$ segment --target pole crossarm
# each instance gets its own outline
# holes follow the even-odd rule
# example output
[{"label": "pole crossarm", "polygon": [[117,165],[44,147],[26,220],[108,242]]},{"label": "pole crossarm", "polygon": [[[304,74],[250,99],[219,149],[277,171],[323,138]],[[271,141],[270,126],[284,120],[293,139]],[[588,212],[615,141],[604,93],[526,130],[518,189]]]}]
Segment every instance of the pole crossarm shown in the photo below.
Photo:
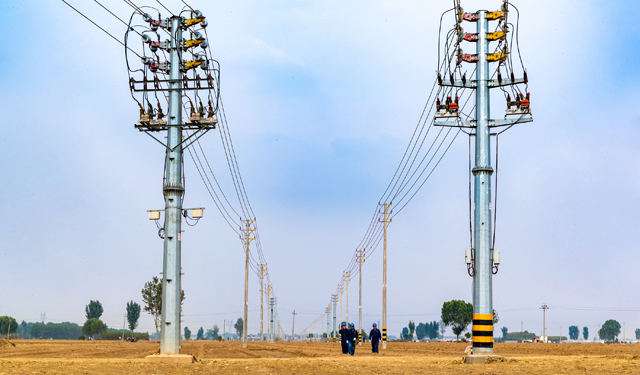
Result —
[{"label": "pole crossarm", "polygon": [[[502,80],[494,79],[488,80],[486,81],[488,88],[495,88],[519,84],[524,84],[528,83],[528,78],[518,78],[512,79],[508,79],[500,79]],[[441,86],[463,88],[477,88],[479,83],[475,80],[454,80],[453,82],[444,80],[438,84]]]},{"label": "pole crossarm", "polygon": [[[510,126],[522,123],[533,122],[533,117],[524,117],[517,119],[507,119],[487,120],[487,127],[492,128]],[[461,121],[441,121],[435,120],[433,124],[436,126],[452,127],[465,128],[477,128],[477,120]]]}]

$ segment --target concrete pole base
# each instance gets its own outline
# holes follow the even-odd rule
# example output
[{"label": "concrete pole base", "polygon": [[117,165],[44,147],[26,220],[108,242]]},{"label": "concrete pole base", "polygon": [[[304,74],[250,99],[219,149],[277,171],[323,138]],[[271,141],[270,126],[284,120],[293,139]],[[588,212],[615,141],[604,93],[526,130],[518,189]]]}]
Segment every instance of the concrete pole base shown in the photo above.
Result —
[{"label": "concrete pole base", "polygon": [[185,364],[189,364],[193,363],[194,359],[193,355],[181,354],[160,354],[158,355],[152,355],[146,356],[145,361],[148,362],[152,362],[159,363],[157,362],[170,363]]},{"label": "concrete pole base", "polygon": [[467,364],[481,364],[490,363],[494,361],[500,361],[504,359],[504,357],[496,355],[490,354],[485,354],[480,353],[476,354],[470,354],[463,356],[463,362]]}]

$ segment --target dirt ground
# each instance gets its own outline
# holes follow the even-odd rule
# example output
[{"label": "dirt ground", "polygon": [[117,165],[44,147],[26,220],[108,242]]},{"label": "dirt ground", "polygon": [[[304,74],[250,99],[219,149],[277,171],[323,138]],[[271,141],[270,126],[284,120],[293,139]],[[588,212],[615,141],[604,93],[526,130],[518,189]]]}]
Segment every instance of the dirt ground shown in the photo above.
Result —
[{"label": "dirt ground", "polygon": [[248,349],[242,349],[242,342],[183,341],[183,353],[191,354],[198,360],[192,364],[163,364],[145,362],[145,356],[158,353],[160,344],[152,342],[80,341],[32,340],[18,340],[10,342],[0,339],[0,375],[9,374],[151,374],[155,375],[184,374],[394,374],[592,374],[640,374],[640,344],[495,344],[495,353],[505,357],[504,361],[475,365],[463,364],[461,358],[467,343],[388,343],[388,349],[374,356],[367,343],[357,347],[354,357],[342,355],[339,344],[299,342],[271,343],[250,342]]}]

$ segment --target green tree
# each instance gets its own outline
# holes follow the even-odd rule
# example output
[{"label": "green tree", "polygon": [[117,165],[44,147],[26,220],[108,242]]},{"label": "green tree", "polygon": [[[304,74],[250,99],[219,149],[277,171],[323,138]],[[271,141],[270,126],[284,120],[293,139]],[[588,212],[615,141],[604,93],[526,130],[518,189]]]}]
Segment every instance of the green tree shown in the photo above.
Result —
[{"label": "green tree", "polygon": [[414,335],[415,330],[415,326],[416,327],[414,322],[410,320],[408,324],[409,334],[409,340],[412,340]]},{"label": "green tree", "polygon": [[444,340],[444,335],[446,331],[446,326],[442,320],[438,323],[438,324],[442,340],[443,338]]},{"label": "green tree", "polygon": [[94,318],[87,319],[87,320],[82,328],[82,333],[86,336],[90,336],[94,337],[107,330],[108,327],[99,319]]},{"label": "green tree", "polygon": [[405,339],[405,341],[409,339],[409,329],[406,327],[405,326],[402,330],[401,336],[404,341]]},{"label": "green tree", "polygon": [[635,331],[635,335],[637,340],[640,340],[640,328],[637,328]]},{"label": "green tree", "polygon": [[127,319],[129,327],[132,333],[132,338],[134,329],[138,327],[138,321],[140,317],[140,312],[141,308],[140,305],[133,301],[127,303],[126,309],[127,313]]},{"label": "green tree", "polygon": [[609,342],[614,341],[617,336],[619,335],[621,326],[616,320],[610,319],[605,322],[602,326],[598,333],[601,339]]},{"label": "green tree", "polygon": [[[144,287],[142,290],[142,297],[145,305],[143,310],[152,316],[156,330],[156,340],[159,338],[158,333],[161,322],[162,306],[162,280],[155,276],[154,276],[151,281],[145,283]],[[181,292],[181,306],[185,299],[185,294],[183,289]]]},{"label": "green tree", "polygon": [[210,340],[217,340],[219,331],[219,327],[216,325],[215,325],[210,329],[208,329],[205,336]]},{"label": "green tree", "polygon": [[95,301],[91,300],[89,304],[85,306],[85,314],[87,319],[99,319],[103,313],[103,309],[102,305],[99,301]]},{"label": "green tree", "polygon": [[23,320],[20,324],[20,338],[24,339],[28,338],[29,334],[28,328],[28,324]]},{"label": "green tree", "polygon": [[421,340],[428,336],[428,326],[423,323],[419,323],[416,328],[416,335],[418,340]]},{"label": "green tree", "polygon": [[17,331],[18,325],[17,321],[13,317],[7,316],[4,316],[0,317],[0,335],[3,335],[5,338],[9,338],[6,336],[9,335],[13,334]]},{"label": "green tree", "polygon": [[508,328],[503,326],[501,330],[502,330],[502,336],[503,340],[507,340],[506,339],[508,332]]},{"label": "green tree", "polygon": [[187,328],[189,327],[185,326],[184,331],[185,340],[189,340],[191,336],[191,331]]},{"label": "green tree", "polygon": [[197,332],[196,340],[203,340],[204,338],[204,330],[201,326]]},{"label": "green tree", "polygon": [[243,320],[242,318],[238,318],[237,322],[234,324],[234,328],[239,338],[243,336]]},{"label": "green tree", "polygon": [[[442,323],[440,322],[441,323],[434,321],[430,323],[428,323],[427,334],[428,338],[430,339],[434,339],[438,338],[438,334],[440,327]],[[444,327],[444,325],[441,326]]]},{"label": "green tree", "polygon": [[471,303],[467,303],[462,300],[453,300],[444,303],[441,312],[443,322],[446,326],[450,326],[459,340],[459,335],[466,330],[468,325],[471,323],[473,315],[473,307]]},{"label": "green tree", "polygon": [[497,311],[494,309],[492,310],[493,314],[493,324],[496,325],[499,321],[499,317]]},{"label": "green tree", "polygon": [[[589,331],[588,327],[584,326],[586,327],[583,327],[583,336],[584,340],[588,340],[589,336]],[[640,339],[640,337],[637,338]]]},{"label": "green tree", "polygon": [[579,336],[579,327],[574,325],[569,327],[569,336],[571,340],[578,340]]}]

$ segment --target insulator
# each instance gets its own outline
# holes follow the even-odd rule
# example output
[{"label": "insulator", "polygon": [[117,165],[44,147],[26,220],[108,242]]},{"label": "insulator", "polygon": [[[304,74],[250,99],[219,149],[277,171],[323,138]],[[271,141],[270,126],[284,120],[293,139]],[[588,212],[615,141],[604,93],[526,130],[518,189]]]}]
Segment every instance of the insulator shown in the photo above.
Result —
[{"label": "insulator", "polygon": [[204,38],[204,36],[200,33],[198,31],[194,31],[193,34],[193,39],[198,40],[203,40]]},{"label": "insulator", "polygon": [[150,22],[154,19],[147,13],[145,13],[144,15],[143,13],[143,18],[145,22]]},{"label": "insulator", "polygon": [[151,37],[146,34],[143,34],[142,37],[143,42],[146,43],[151,43],[152,41]]},{"label": "insulator", "polygon": [[203,16],[202,12],[198,10],[195,10],[193,14],[194,14],[194,18],[202,18]]},{"label": "insulator", "polygon": [[142,60],[143,64],[148,65],[150,65],[154,63],[155,61],[153,58],[149,57],[143,57]]},{"label": "insulator", "polygon": [[208,41],[206,40],[204,40],[200,45],[201,48],[204,49],[208,48]]},{"label": "insulator", "polygon": [[438,73],[437,80],[438,80],[438,84],[441,85],[442,85],[442,78],[440,73]]},{"label": "insulator", "polygon": [[450,82],[453,86],[454,82],[454,77],[452,73],[450,73]]},{"label": "insulator", "polygon": [[208,70],[209,68],[209,62],[208,60],[204,60],[204,63],[200,66],[202,70]]},{"label": "insulator", "polygon": [[500,84],[502,83],[502,78],[500,70],[499,72],[498,70],[497,79]]},{"label": "insulator", "polygon": [[153,31],[157,31],[159,27],[159,25],[155,23],[152,22],[150,25],[151,30]]},{"label": "insulator", "polygon": [[204,19],[206,20],[204,20],[200,23],[202,28],[206,28],[208,25],[208,20]]}]

